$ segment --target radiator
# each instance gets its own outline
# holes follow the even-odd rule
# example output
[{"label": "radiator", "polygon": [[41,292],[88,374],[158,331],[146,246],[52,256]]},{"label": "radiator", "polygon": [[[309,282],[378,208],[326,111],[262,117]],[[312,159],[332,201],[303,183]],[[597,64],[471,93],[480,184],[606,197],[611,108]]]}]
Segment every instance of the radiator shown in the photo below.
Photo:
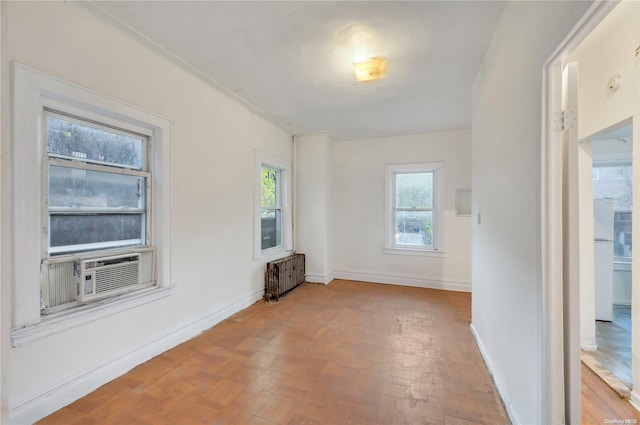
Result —
[{"label": "radiator", "polygon": [[293,254],[293,255],[279,260],[267,263],[267,267],[265,277],[265,293],[264,298],[267,303],[273,296],[278,300],[280,296],[295,287],[304,282],[305,278],[305,258],[304,254]]}]

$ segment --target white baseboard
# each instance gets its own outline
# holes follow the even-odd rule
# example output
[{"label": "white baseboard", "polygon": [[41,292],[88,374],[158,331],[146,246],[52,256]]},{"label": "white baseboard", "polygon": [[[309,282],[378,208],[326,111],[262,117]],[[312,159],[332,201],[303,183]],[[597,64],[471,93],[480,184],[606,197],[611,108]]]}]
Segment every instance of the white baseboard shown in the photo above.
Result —
[{"label": "white baseboard", "polygon": [[315,283],[321,283],[325,285],[328,285],[334,278],[334,273],[330,273],[326,275],[318,274],[306,274],[305,276],[305,280],[306,282]]},{"label": "white baseboard", "polygon": [[585,345],[581,345],[581,350],[590,351],[596,351],[598,347],[597,344],[583,344]]},{"label": "white baseboard", "polygon": [[388,284],[444,290],[463,292],[471,292],[471,284],[468,282],[414,277],[404,276],[397,276],[357,272],[343,271],[337,271],[333,273],[334,278],[367,282]]},{"label": "white baseboard", "polygon": [[471,324],[470,329],[490,374],[492,377],[494,384],[503,403],[510,419],[513,425],[521,425],[522,423],[517,416],[505,395],[504,391],[505,385],[499,377],[495,373],[495,367],[489,356],[473,324]]},{"label": "white baseboard", "polygon": [[639,393],[635,391],[631,391],[631,394],[629,402],[636,410],[640,411],[640,393]]},{"label": "white baseboard", "polygon": [[170,332],[158,338],[145,342],[138,347],[111,360],[83,372],[61,384],[46,389],[26,399],[19,401],[11,406],[10,413],[10,424],[21,425],[31,424],[86,395],[108,382],[122,375],[135,367],[160,354],[194,337],[235,313],[251,305],[262,298],[264,292],[262,289],[190,324]]}]

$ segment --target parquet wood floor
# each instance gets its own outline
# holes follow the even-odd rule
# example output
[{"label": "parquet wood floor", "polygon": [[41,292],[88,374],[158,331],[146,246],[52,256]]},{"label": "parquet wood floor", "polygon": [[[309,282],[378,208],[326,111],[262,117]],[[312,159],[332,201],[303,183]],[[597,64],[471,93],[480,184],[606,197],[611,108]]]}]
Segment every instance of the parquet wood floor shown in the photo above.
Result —
[{"label": "parquet wood floor", "polygon": [[304,284],[272,304],[257,303],[189,341],[156,357],[39,422],[43,425],[111,424],[306,425],[427,425],[504,425],[509,421],[470,331],[470,294],[337,280],[328,286]]},{"label": "parquet wood floor", "polygon": [[624,400],[615,392],[591,370],[583,364],[581,365],[582,421],[582,425],[592,425],[619,424],[623,425],[640,424],[640,413],[630,405],[628,401]]}]

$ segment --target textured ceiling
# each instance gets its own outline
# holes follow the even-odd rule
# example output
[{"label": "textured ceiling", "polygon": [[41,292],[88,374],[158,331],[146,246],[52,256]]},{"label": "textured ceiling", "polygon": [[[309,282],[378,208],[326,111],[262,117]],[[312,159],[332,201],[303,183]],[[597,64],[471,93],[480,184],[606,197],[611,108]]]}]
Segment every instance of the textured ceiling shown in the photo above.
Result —
[{"label": "textured ceiling", "polygon": [[[470,127],[471,88],[504,5],[495,1],[352,2],[216,1],[118,1],[94,3],[101,9],[191,65],[258,109],[269,118],[299,135],[328,132],[338,139],[437,131]],[[375,56],[388,57],[388,72],[386,78],[374,82],[355,83],[352,63],[358,56]]]}]

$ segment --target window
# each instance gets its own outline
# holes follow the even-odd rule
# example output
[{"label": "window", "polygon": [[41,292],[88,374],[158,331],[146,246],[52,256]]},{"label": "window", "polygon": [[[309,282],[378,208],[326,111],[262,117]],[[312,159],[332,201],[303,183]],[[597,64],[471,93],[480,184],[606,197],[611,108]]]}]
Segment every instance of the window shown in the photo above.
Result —
[{"label": "window", "polygon": [[[15,63],[13,67],[11,181],[13,195],[11,212],[13,313],[11,337],[13,346],[19,346],[55,333],[171,295],[171,125],[169,120],[89,90]],[[116,296],[107,295],[98,302],[77,300],[74,262],[88,261],[93,258],[122,257],[134,252],[140,264],[138,278]],[[130,283],[111,273],[112,282],[122,288]]]},{"label": "window", "polygon": [[420,164],[388,165],[386,169],[386,216],[385,251],[389,253],[434,253],[442,251],[442,217],[439,200],[440,188],[442,177],[442,163],[426,163]]},{"label": "window", "polygon": [[257,177],[256,220],[255,232],[256,236],[255,247],[255,257],[259,258],[266,255],[276,254],[291,249],[291,224],[290,213],[291,209],[290,188],[290,166],[288,161],[281,160],[264,153],[256,152],[256,173]]},{"label": "window", "polygon": [[49,256],[130,246],[147,245],[148,203],[150,196],[150,176],[147,163],[147,151],[148,137],[92,123],[50,111],[45,111],[46,125],[44,125],[47,155],[44,164],[44,171],[48,181],[44,188],[44,208],[47,216],[45,238]]},{"label": "window", "polygon": [[632,195],[633,178],[632,173],[632,165],[629,163],[609,163],[599,164],[595,163],[593,167],[593,172],[594,178],[592,182],[594,199],[603,198],[613,198],[614,202],[613,246],[614,252],[614,256],[618,260],[627,261],[631,261],[631,254],[632,250],[631,237]]},{"label": "window", "polygon": [[282,223],[281,170],[272,168],[262,165],[261,175],[261,250],[270,249],[282,246]]}]

